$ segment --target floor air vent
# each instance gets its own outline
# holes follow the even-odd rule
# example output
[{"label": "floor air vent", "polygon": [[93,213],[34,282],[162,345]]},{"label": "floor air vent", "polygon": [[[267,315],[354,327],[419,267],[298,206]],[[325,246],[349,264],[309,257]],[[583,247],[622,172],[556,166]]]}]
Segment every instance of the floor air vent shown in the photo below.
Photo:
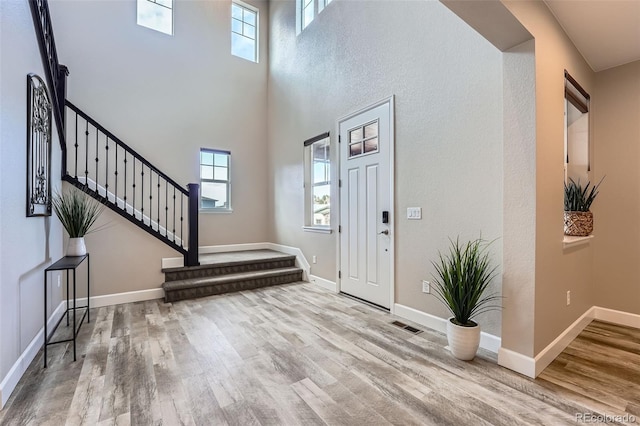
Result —
[{"label": "floor air vent", "polygon": [[411,326],[405,324],[399,321],[393,321],[391,324],[408,331],[414,334],[418,334],[422,332],[422,330],[420,330]]}]

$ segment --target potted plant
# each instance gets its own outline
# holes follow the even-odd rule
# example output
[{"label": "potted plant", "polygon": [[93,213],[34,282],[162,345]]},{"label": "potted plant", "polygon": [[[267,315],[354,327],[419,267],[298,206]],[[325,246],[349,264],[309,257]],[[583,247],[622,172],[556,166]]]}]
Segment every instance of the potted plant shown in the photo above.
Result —
[{"label": "potted plant", "polygon": [[487,251],[488,243],[481,239],[476,239],[463,244],[458,240],[450,240],[451,244],[448,254],[444,255],[440,252],[438,262],[431,262],[435,268],[434,282],[433,287],[435,296],[445,305],[453,316],[447,320],[447,337],[450,350],[455,357],[462,360],[471,360],[475,357],[480,341],[480,327],[472,318],[481,313],[502,308],[496,302],[502,297],[497,294],[487,292],[489,285],[497,275],[497,266],[492,266]]},{"label": "potted plant", "polygon": [[569,183],[564,182],[564,234],[570,236],[587,236],[591,234],[593,230],[593,215],[590,211],[590,207],[598,194],[598,189],[603,180],[596,185],[590,187],[591,183],[587,182],[586,186],[582,188],[579,179],[577,183],[569,177]]},{"label": "potted plant", "polygon": [[92,227],[104,209],[104,205],[93,199],[88,197],[84,192],[76,189],[64,192],[56,192],[52,198],[52,206],[57,216],[70,237],[67,248],[66,256],[81,256],[87,253],[84,237],[87,233],[92,232]]}]

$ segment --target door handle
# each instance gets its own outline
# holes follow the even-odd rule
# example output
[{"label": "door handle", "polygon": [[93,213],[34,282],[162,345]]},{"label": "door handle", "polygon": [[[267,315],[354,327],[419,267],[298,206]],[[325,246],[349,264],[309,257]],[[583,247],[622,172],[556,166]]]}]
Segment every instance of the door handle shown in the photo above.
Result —
[{"label": "door handle", "polygon": [[379,234],[389,235],[389,230],[386,230],[386,229],[378,233]]}]

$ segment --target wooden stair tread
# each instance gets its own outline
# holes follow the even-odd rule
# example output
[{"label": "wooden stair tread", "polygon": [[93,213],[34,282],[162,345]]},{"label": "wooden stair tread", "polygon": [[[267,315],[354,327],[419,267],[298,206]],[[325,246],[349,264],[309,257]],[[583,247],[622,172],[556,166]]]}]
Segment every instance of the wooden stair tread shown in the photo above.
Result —
[{"label": "wooden stair tread", "polygon": [[264,287],[303,281],[303,270],[295,266],[297,256],[271,250],[264,249],[235,252],[215,253],[201,256],[199,266],[162,269],[165,274],[165,283],[161,286],[164,290],[165,302],[170,302],[254,289]]},{"label": "wooden stair tread", "polygon": [[223,275],[212,277],[192,278],[188,279],[165,282],[162,287],[166,291],[215,285],[260,278],[264,278],[292,274],[297,274],[302,272],[302,269],[294,267],[271,269]]},{"label": "wooden stair tread", "polygon": [[236,266],[265,263],[287,260],[295,261],[296,256],[279,252],[272,250],[250,250],[248,251],[202,255],[200,256],[201,264],[198,266],[189,266],[166,268],[162,269],[162,273],[169,273],[185,271],[203,270]]}]

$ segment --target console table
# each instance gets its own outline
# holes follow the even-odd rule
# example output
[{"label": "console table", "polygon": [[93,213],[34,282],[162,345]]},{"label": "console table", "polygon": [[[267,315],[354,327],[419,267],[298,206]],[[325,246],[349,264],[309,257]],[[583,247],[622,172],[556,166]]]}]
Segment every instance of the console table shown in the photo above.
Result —
[{"label": "console table", "polygon": [[[90,321],[89,305],[90,295],[89,291],[90,277],[89,279],[90,271],[89,253],[82,256],[65,256],[44,270],[44,344],[43,348],[44,352],[44,368],[47,368],[47,346],[59,343],[68,342],[73,342],[74,361],[76,361],[76,339],[80,328],[86,316],[88,324]],[[48,332],[47,303],[47,281],[48,273],[52,271],[61,271],[66,270],[66,296],[67,300],[65,312],[55,325],[50,336]],[[86,260],[87,262],[87,301],[86,305],[78,307],[76,303],[76,269]],[[67,326],[69,326],[70,312],[73,312],[73,337],[68,339],[55,341],[51,342],[50,339],[61,322],[66,316]],[[73,279],[73,306],[69,306],[69,279],[70,271],[72,271]],[[79,309],[86,309],[81,318],[79,323],[76,327],[76,311]]]}]

